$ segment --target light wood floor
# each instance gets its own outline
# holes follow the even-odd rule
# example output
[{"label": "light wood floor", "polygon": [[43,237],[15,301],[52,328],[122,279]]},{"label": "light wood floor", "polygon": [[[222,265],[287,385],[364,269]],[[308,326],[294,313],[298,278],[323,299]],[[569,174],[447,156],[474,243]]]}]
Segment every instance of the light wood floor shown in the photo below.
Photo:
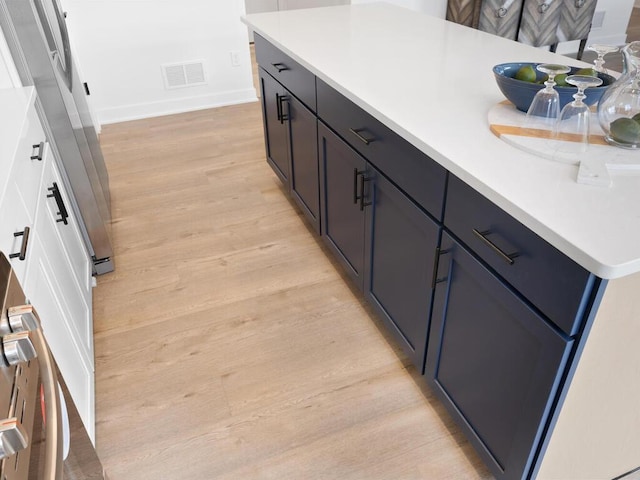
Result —
[{"label": "light wood floor", "polygon": [[283,192],[265,161],[260,106],[256,103],[105,126],[101,140],[111,179],[116,272],[99,277],[95,295],[95,327],[98,452],[112,480],[207,479],[402,479],[467,480],[492,478],[439,404],[366,306],[360,294],[354,292]]}]

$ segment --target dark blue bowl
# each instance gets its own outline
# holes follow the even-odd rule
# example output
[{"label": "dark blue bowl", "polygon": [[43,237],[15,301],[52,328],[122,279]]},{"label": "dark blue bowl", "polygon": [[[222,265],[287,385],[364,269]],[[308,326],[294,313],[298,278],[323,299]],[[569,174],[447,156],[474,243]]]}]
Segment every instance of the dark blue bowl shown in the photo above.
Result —
[{"label": "dark blue bowl", "polygon": [[[518,70],[525,65],[531,65],[535,68],[539,63],[525,62],[515,63],[505,63],[494,66],[493,71],[498,86],[506,98],[514,104],[518,110],[525,112],[527,111],[535,95],[540,89],[544,88],[544,84],[533,83],[520,80],[513,78]],[[603,80],[603,84],[599,87],[589,88],[585,90],[586,97],[584,101],[587,105],[592,105],[598,102],[602,95],[606,90],[616,79],[610,75],[599,72],[598,76]],[[573,100],[573,95],[576,91],[576,87],[571,86],[557,87],[553,87],[558,91],[560,98],[560,108]],[[573,74],[583,67],[571,67],[571,71],[568,75]],[[537,79],[540,80],[546,75],[536,70],[537,74]]]}]

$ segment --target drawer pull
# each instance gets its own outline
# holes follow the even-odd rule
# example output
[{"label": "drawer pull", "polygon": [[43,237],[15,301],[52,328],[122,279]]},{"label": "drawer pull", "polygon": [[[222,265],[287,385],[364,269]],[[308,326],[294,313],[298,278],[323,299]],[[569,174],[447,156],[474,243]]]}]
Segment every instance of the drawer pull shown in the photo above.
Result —
[{"label": "drawer pull", "polygon": [[283,71],[289,70],[289,68],[287,66],[283,64],[278,62],[279,63],[271,63],[272,66],[277,69],[278,73],[280,73]]},{"label": "drawer pull", "polygon": [[490,230],[482,231],[482,232],[474,228],[473,233],[495,252],[504,260],[510,265],[512,265],[516,262],[513,260],[518,257],[520,254],[516,252],[515,253],[507,254],[489,239],[486,236],[492,233]]},{"label": "drawer pull", "polygon": [[361,141],[366,145],[368,145],[372,142],[375,141],[375,138],[367,138],[363,136],[360,132],[364,131],[364,129],[357,129],[349,128],[349,131],[352,133]]},{"label": "drawer pull", "polygon": [[22,232],[14,232],[14,237],[23,236],[20,251],[19,253],[13,253],[9,255],[9,259],[17,258],[21,261],[24,261],[26,258],[26,254],[29,237],[30,229],[27,225]]},{"label": "drawer pull", "polygon": [[47,195],[47,198],[54,198],[56,202],[58,209],[57,215],[61,216],[57,220],[56,218],[56,222],[61,222],[65,224],[63,225],[68,225],[67,217],[69,216],[65,205],[58,186],[56,182],[53,182],[53,186],[48,188],[47,190],[53,193]]},{"label": "drawer pull", "polygon": [[33,145],[32,149],[38,149],[38,151],[36,155],[32,155],[29,159],[34,160],[42,161],[43,157],[45,142],[40,142],[39,144]]}]

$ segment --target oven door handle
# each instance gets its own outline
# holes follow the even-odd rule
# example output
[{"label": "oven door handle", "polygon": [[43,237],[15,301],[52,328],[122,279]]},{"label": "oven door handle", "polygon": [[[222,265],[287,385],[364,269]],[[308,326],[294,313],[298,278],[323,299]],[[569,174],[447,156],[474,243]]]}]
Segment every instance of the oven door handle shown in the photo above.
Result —
[{"label": "oven door handle", "polygon": [[[63,470],[62,449],[63,436],[62,432],[60,398],[58,391],[58,381],[54,363],[41,329],[37,328],[31,332],[31,337],[34,342],[34,346],[37,352],[44,399],[44,406],[45,450],[42,480],[52,480],[61,479]],[[34,308],[32,312],[38,319],[38,323],[41,324]]]}]

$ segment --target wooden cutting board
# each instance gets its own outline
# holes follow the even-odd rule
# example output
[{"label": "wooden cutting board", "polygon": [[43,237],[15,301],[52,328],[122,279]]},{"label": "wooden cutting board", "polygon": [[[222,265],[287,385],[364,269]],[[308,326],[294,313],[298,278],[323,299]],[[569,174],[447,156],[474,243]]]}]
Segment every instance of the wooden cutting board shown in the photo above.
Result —
[{"label": "wooden cutting board", "polygon": [[553,139],[550,131],[523,128],[525,114],[516,109],[511,103],[506,100],[495,105],[488,113],[489,129],[498,137],[517,148],[547,159],[560,162],[578,165],[581,161],[590,160],[604,161],[608,170],[612,174],[640,174],[640,150],[629,150],[611,146],[605,141],[603,133],[599,125],[596,112],[592,110],[590,144],[588,151],[579,155],[562,152],[562,145],[566,142],[576,142],[575,138],[565,135],[559,139]]}]

